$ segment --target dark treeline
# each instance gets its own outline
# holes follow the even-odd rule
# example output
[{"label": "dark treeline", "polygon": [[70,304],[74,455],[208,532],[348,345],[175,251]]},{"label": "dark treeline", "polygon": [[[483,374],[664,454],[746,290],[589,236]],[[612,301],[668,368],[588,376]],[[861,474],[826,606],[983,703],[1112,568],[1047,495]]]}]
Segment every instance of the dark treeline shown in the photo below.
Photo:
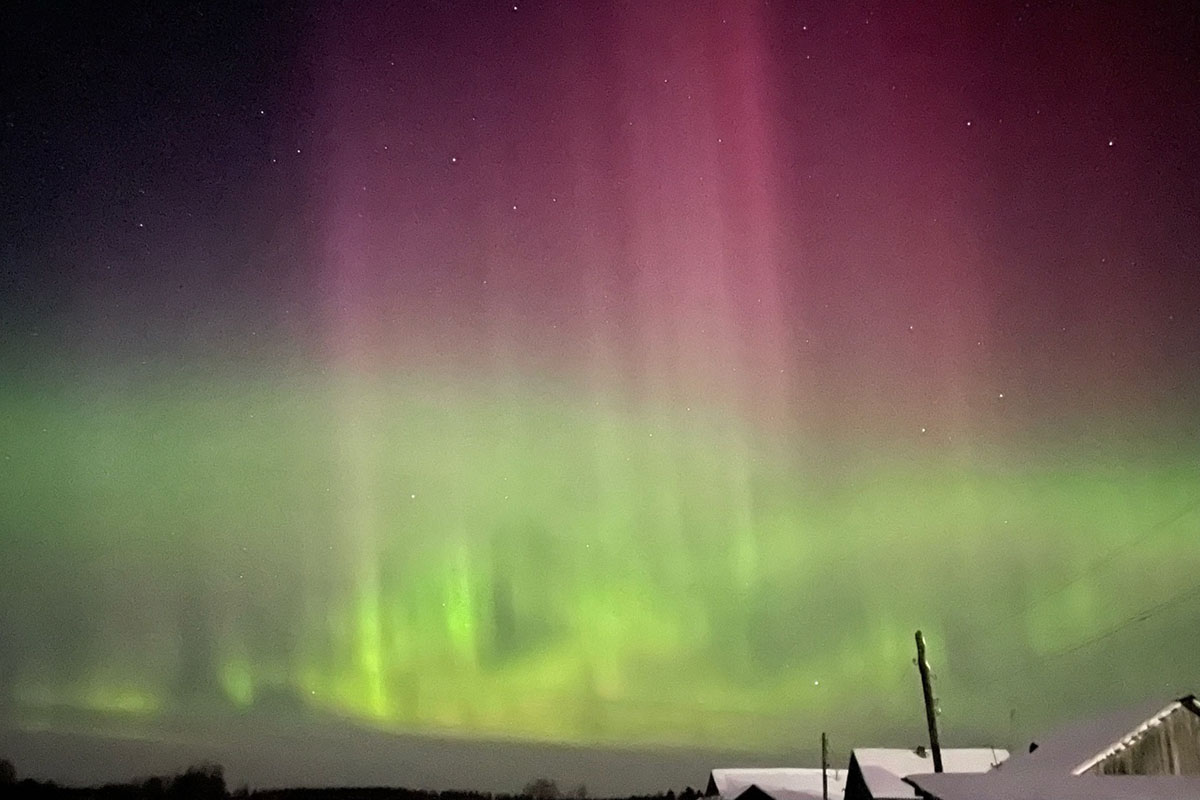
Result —
[{"label": "dark treeline", "polygon": [[43,782],[27,778],[18,781],[10,762],[3,762],[9,766],[0,771],[0,775],[7,775],[12,779],[0,788],[6,798],[70,798],[74,800],[226,800],[232,797],[246,797],[249,793],[244,791],[229,793],[225,781],[222,767],[215,764],[201,764],[190,767],[183,772],[171,777],[155,776],[123,784],[110,784],[93,787],[64,787],[52,782]]},{"label": "dark treeline", "polygon": [[[586,788],[582,786],[561,793],[554,781],[539,777],[518,794],[498,794],[463,790],[437,791],[382,787],[332,788],[295,788],[252,790],[245,788],[231,790],[227,787],[222,766],[214,764],[198,764],[174,776],[155,776],[126,783],[87,787],[65,787],[54,783],[27,779],[18,780],[11,762],[0,760],[0,795],[16,800],[61,798],[65,800],[381,800],[588,800]],[[689,787],[677,796],[674,791],[650,795],[635,795],[620,800],[696,800],[701,796]]]}]

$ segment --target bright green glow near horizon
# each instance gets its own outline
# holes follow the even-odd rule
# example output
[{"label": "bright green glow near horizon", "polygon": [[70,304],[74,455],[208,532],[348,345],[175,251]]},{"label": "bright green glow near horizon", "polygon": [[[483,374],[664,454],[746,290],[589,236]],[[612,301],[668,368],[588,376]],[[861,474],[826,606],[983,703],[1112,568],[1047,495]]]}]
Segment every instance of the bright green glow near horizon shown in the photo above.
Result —
[{"label": "bright green glow near horizon", "polygon": [[[335,713],[392,729],[577,742],[655,743],[780,750],[812,721],[838,716],[851,728],[905,727],[917,702],[911,665],[912,630],[923,627],[937,654],[949,725],[1000,733],[1015,695],[1051,716],[1082,675],[1107,687],[1138,671],[1149,681],[1177,680],[1186,644],[1166,641],[1149,650],[1121,637],[1071,660],[1057,654],[1193,582],[1200,560],[1195,546],[1197,466],[1183,454],[1073,453],[951,452],[826,462],[795,441],[764,443],[745,427],[712,414],[621,411],[607,403],[423,385],[408,377],[369,382],[320,379],[153,386],[76,395],[8,392],[3,399],[6,479],[0,483],[4,561],[22,566],[0,591],[18,654],[1,689],[21,708],[64,706],[111,714],[151,717],[196,704]],[[1143,535],[1146,540],[1062,590],[1100,556]]]}]

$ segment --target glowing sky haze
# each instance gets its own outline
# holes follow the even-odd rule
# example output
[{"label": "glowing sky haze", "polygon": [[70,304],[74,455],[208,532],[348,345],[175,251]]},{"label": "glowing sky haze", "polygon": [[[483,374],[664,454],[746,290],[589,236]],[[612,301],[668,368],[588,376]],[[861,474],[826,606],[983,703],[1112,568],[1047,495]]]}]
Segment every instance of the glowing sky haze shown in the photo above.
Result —
[{"label": "glowing sky haze", "polygon": [[[924,735],[911,635],[924,629],[937,675],[945,743],[1010,745],[1022,734],[1114,702],[1196,690],[1200,598],[1200,104],[1198,16],[1182,4],[695,2],[590,2],[444,3],[78,8],[5,12],[0,328],[0,743],[26,754],[29,732],[118,737],[204,752],[199,729],[243,751],[344,726],[389,736],[579,748],[562,764],[620,764],[619,751],[740,752],[750,761],[807,762],[823,729],[840,747],[915,743]],[[249,781],[365,781],[515,788],[536,761],[389,774],[381,752],[357,774],[241,766]],[[652,766],[594,788],[659,790]],[[51,776],[63,767],[51,753],[19,767]]]}]

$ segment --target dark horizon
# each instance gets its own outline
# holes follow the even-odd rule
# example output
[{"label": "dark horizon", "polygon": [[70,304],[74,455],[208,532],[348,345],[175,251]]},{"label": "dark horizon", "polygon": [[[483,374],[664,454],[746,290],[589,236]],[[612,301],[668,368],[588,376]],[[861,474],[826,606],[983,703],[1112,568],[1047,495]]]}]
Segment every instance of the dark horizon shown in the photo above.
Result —
[{"label": "dark horizon", "polygon": [[[178,774],[191,764],[219,763],[231,791],[247,784],[252,790],[382,787],[428,791],[464,791],[516,795],[535,778],[553,779],[564,793],[582,785],[594,798],[642,796],[703,789],[710,769],[721,766],[788,766],[811,761],[811,752],[770,754],[664,749],[599,748],[512,741],[486,741],[390,734],[345,724],[316,727],[320,734],[299,736],[273,728],[261,719],[251,722],[249,743],[235,736],[226,741],[202,743],[182,736],[153,741],[75,732],[0,730],[0,756],[15,763],[20,777],[78,787],[142,782],[146,777]],[[213,724],[219,735],[245,728],[229,720]],[[55,765],[36,772],[22,768],[23,763]],[[126,765],[131,762],[146,766],[130,774]]]}]

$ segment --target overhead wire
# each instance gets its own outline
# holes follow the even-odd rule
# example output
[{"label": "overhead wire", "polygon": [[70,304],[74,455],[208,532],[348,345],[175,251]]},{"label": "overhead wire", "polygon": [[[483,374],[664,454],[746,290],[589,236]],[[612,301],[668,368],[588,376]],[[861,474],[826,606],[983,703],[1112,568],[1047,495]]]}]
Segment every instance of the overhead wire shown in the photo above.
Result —
[{"label": "overhead wire", "polygon": [[[1134,613],[1098,633],[1083,640],[1046,654],[1038,655],[1025,653],[993,663],[993,667],[1009,673],[1016,671],[1025,672],[1073,654],[1114,636],[1130,626],[1150,619],[1200,596],[1200,584],[1192,585]],[[1153,537],[1200,509],[1200,496],[1171,515],[1156,522],[1140,534],[1108,550],[1063,584],[1029,602],[1019,611],[1001,619],[998,624],[1008,623],[1025,615],[1038,606],[1059,595],[1113,561],[1116,557]]]},{"label": "overhead wire", "polygon": [[1173,514],[1152,525],[1139,535],[1115,546],[1093,561],[1063,584],[1025,604],[1020,610],[1002,619],[1001,624],[1026,615],[1031,611],[1050,599],[1059,595],[1076,585],[1085,578],[1095,573],[1118,556],[1158,534],[1200,508],[1200,496]]},{"label": "overhead wire", "polygon": [[1179,605],[1193,598],[1200,598],[1200,583],[1191,587],[1149,607],[1145,608],[1108,629],[1081,642],[1053,652],[1044,657],[1043,660],[1053,660],[1081,650],[1119,633],[1123,629],[1139,622],[1143,622],[1174,606]]}]

